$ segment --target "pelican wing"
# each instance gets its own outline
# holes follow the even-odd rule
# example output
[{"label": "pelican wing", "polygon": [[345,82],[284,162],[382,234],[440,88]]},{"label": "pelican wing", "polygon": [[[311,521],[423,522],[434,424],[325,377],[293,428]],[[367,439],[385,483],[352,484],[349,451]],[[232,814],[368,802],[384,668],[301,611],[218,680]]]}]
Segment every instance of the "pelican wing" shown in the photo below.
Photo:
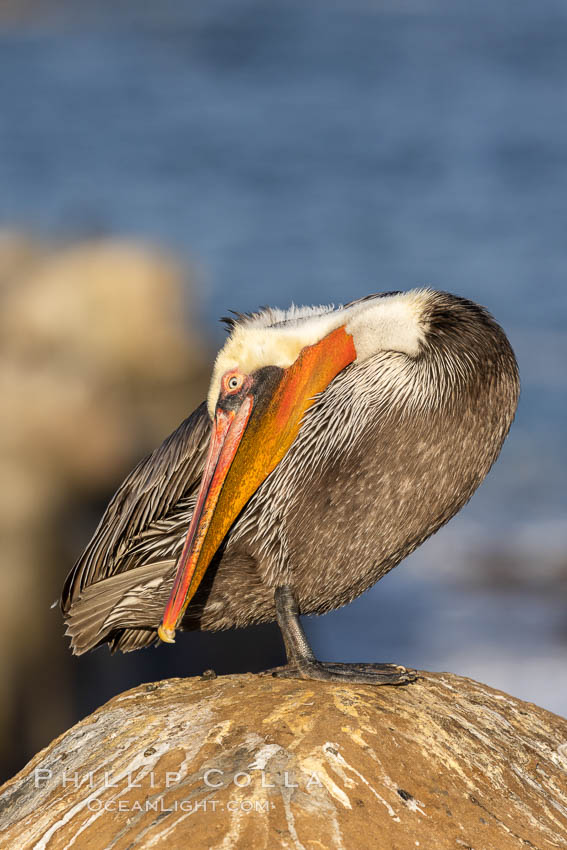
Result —
[{"label": "pelican wing", "polygon": [[133,649],[155,641],[155,630],[168,597],[177,555],[190,521],[207,452],[211,422],[204,402],[151,454],[140,462],[128,476],[110,502],[90,542],[68,576],[62,593],[61,604],[74,651],[80,653],[108,639],[112,648]]}]

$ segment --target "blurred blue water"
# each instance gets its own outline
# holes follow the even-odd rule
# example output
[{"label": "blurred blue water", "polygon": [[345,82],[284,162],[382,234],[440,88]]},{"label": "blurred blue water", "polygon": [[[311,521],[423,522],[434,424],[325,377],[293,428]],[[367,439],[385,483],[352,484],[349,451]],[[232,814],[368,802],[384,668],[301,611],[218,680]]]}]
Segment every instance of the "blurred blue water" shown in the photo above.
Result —
[{"label": "blurred blue water", "polygon": [[[565,568],[567,544],[565,467],[567,407],[567,5],[549,0],[498,3],[420,0],[326,4],[317,2],[229,2],[140,4],[100,2],[89,4],[59,3],[36,24],[0,30],[0,221],[64,238],[108,232],[146,237],[171,247],[195,263],[205,317],[211,324],[229,308],[244,310],[266,303],[346,301],[373,291],[427,284],[461,293],[488,306],[509,333],[520,362],[524,390],[517,419],[498,465],[477,495],[450,527],[353,607],[308,624],[327,657],[380,656],[378,642],[397,660],[467,672],[567,713],[567,673],[548,675],[565,649],[565,611],[552,593],[543,594],[538,578]],[[479,547],[513,548],[531,596],[452,587],[458,578],[465,581]]]}]

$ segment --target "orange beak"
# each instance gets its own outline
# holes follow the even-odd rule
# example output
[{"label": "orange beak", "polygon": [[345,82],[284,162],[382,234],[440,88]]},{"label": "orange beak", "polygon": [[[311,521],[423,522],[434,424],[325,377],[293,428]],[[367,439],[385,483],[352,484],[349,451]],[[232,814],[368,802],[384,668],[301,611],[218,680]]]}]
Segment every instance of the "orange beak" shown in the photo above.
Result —
[{"label": "orange beak", "polygon": [[178,626],[210,563],[228,530],[248,500],[286,454],[298,434],[304,413],[337,374],[356,358],[356,352],[352,337],[340,326],[314,345],[303,348],[295,362],[285,370],[272,368],[269,379],[245,395],[238,408],[228,410],[217,405],[208,454],[192,519],[178,564],[173,588],[157,633],[162,641],[172,643]]}]

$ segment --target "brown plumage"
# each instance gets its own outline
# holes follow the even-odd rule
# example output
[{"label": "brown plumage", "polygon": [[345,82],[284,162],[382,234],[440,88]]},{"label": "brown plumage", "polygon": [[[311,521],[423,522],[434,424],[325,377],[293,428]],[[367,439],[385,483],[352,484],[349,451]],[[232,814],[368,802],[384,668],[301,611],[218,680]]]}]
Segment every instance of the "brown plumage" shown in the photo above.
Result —
[{"label": "brown plumage", "polygon": [[[360,317],[346,326],[358,351],[366,352],[337,373],[305,413],[297,436],[279,464],[256,489],[229,528],[183,618],[180,628],[216,630],[276,619],[275,588],[290,587],[300,613],[322,613],[348,603],[383,576],[454,515],[472,495],[496,459],[516,411],[519,387],[515,357],[503,331],[483,308],[457,296],[426,290],[415,293],[371,296],[337,311],[318,308],[284,314],[268,310],[235,319],[231,331],[242,331],[242,351],[253,333],[265,333],[277,346],[290,328],[311,339],[352,315]],[[204,468],[218,388],[214,376],[208,406],[204,402],[164,443],[134,469],[112,499],[94,535],[66,581],[61,602],[74,652],[81,653],[107,641],[112,649],[132,650],[154,642],[170,593]],[[216,372],[224,366],[220,355]]]}]

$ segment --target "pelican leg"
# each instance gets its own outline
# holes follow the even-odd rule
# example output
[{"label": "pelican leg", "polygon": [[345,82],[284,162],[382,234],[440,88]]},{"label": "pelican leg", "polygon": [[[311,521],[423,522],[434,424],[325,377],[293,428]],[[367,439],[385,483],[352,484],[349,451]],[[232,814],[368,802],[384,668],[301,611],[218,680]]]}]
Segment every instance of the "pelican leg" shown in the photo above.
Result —
[{"label": "pelican leg", "polygon": [[276,677],[311,679],[333,682],[358,684],[393,685],[407,684],[417,678],[415,671],[393,664],[365,664],[324,663],[317,660],[309,644],[299,619],[299,608],[292,590],[288,585],[277,587],[275,594],[275,600],[277,620],[281,630],[286,650],[287,664],[265,672]]}]

